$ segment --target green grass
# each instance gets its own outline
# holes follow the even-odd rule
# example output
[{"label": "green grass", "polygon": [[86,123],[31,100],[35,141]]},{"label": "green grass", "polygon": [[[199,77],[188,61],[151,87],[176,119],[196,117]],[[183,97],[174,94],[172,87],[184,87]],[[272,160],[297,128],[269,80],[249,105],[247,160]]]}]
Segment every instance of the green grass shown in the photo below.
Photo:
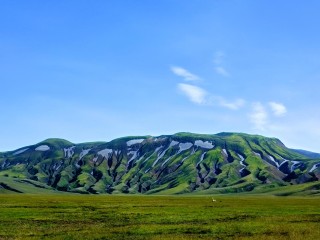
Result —
[{"label": "green grass", "polygon": [[7,194],[0,196],[0,239],[260,239],[317,239],[320,235],[320,205],[318,197],[278,197],[268,196],[218,195],[213,197],[218,201],[212,203],[211,196],[138,196],[80,195],[47,195]]}]

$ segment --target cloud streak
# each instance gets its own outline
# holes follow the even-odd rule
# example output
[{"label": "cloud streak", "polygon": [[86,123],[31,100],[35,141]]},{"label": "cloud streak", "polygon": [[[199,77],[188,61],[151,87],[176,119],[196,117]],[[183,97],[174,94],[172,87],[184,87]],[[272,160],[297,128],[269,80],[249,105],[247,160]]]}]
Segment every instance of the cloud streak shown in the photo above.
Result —
[{"label": "cloud streak", "polygon": [[213,62],[215,66],[214,69],[216,73],[224,77],[229,77],[230,75],[230,73],[225,69],[226,68],[222,66],[223,60],[225,56],[225,54],[223,52],[219,51],[217,52],[216,52]]},{"label": "cloud streak", "polygon": [[237,110],[244,106],[245,104],[245,100],[241,99],[236,99],[235,101],[231,102],[229,102],[222,98],[220,98],[219,103],[220,106],[225,107],[232,110]]},{"label": "cloud streak", "polygon": [[190,84],[180,83],[178,85],[178,89],[185,95],[188,97],[191,102],[198,104],[204,104],[206,103],[206,99],[207,93],[204,89],[201,88]]},{"label": "cloud streak", "polygon": [[269,102],[269,105],[272,111],[275,116],[280,117],[284,116],[287,112],[287,110],[285,106],[283,104],[275,102]]},{"label": "cloud streak", "polygon": [[215,72],[222,76],[227,77],[231,76],[230,75],[228,71],[224,68],[220,66],[216,67],[215,68]]},{"label": "cloud streak", "polygon": [[252,104],[252,111],[249,117],[250,120],[253,125],[254,129],[261,130],[265,130],[268,120],[268,114],[264,106],[259,102],[256,102]]},{"label": "cloud streak", "polygon": [[194,74],[193,74],[187,70],[181,67],[173,66],[172,68],[171,66],[171,71],[176,75],[180,77],[183,77],[185,81],[195,81],[200,80],[200,77]]}]

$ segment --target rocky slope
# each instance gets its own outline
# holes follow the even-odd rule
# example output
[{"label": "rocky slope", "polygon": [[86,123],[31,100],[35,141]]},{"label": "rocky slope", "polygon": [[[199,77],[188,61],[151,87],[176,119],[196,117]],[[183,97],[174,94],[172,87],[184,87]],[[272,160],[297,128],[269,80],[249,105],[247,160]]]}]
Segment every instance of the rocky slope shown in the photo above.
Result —
[{"label": "rocky slope", "polygon": [[185,193],[210,189],[219,189],[223,192],[236,192],[251,191],[262,186],[271,188],[314,181],[318,181],[320,177],[320,159],[312,159],[300,151],[290,150],[278,139],[246,134],[232,133],[222,133],[214,135],[205,135],[185,133],[177,133],[179,134],[155,137],[146,136],[140,137],[126,137],[107,142],[99,142],[75,144],[61,139],[49,139],[35,145],[24,147],[15,151],[0,153],[0,177],[14,178],[18,181],[23,181],[42,188],[49,186],[57,190],[84,193],[161,193],[166,194]]}]

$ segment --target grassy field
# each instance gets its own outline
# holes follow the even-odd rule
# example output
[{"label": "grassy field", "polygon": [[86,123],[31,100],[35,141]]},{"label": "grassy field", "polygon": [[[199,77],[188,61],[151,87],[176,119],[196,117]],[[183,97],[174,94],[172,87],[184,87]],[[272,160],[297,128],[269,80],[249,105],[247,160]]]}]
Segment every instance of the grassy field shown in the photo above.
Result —
[{"label": "grassy field", "polygon": [[320,233],[320,197],[290,197],[258,196],[238,196],[234,195],[224,196],[215,196],[216,202],[213,202],[210,196],[122,196],[64,195],[38,195],[16,194],[2,194],[0,198],[0,239],[260,239],[319,239]]}]

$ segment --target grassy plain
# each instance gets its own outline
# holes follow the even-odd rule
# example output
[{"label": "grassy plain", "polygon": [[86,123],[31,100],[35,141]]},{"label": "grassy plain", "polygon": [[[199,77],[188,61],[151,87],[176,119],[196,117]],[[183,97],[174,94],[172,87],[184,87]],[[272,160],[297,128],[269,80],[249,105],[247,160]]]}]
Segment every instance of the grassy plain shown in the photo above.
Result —
[{"label": "grassy plain", "polygon": [[91,195],[42,195],[20,194],[1,194],[0,199],[0,239],[260,239],[319,239],[320,233],[320,197],[285,197],[244,195],[217,195],[213,197],[218,201],[213,202],[211,196],[117,196],[101,195],[97,196]]}]

